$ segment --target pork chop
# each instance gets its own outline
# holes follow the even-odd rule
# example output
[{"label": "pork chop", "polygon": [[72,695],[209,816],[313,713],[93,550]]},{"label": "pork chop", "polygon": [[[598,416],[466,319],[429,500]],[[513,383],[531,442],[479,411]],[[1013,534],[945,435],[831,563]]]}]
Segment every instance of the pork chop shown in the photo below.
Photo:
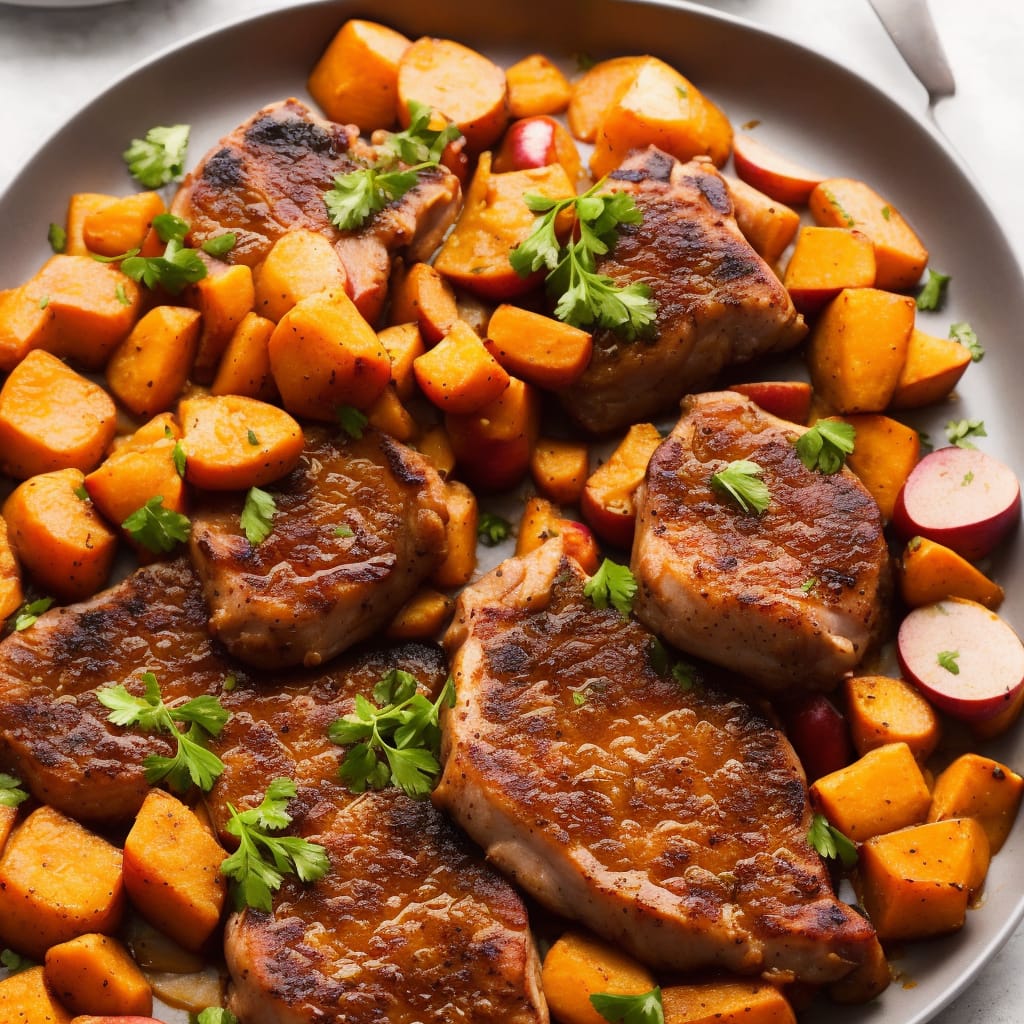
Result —
[{"label": "pork chop", "polygon": [[747,703],[699,684],[684,689],[671,673],[654,668],[652,633],[613,609],[597,610],[584,595],[585,576],[555,538],[526,557],[509,559],[462,594],[447,639],[458,698],[443,724],[444,773],[433,799],[485,848],[488,858],[530,894],[562,915],[577,919],[657,969],[685,971],[715,967],[750,975],[779,970],[811,983],[843,977],[874,950],[874,930],[859,914],[835,898],[826,869],[806,838],[812,818],[801,768],[786,738]]},{"label": "pork chop", "polygon": [[268,490],[278,506],[270,535],[258,545],[249,543],[239,523],[243,497],[234,494],[206,495],[192,516],[191,551],[210,608],[210,631],[237,657],[260,668],[319,664],[374,632],[396,613],[445,555],[445,526],[448,516],[441,479],[426,458],[389,437],[368,428],[359,440],[343,440],[319,430],[307,430],[307,444],[297,469]]},{"label": "pork chop", "polygon": [[357,127],[324,121],[297,99],[293,98],[265,107],[214,146],[184,181],[172,204],[172,211],[191,225],[191,239],[195,245],[226,231],[235,232],[238,241],[226,259],[253,267],[263,260],[273,243],[287,231],[303,228],[321,233],[332,241],[346,271],[348,293],[364,317],[373,324],[385,301],[391,256],[403,252],[413,261],[429,259],[458,213],[461,191],[459,180],[444,167],[422,170],[417,186],[354,231],[341,232],[330,223],[322,195],[333,187],[334,176],[362,168],[376,159],[378,151],[359,139]]},{"label": "pork chop", "polygon": [[[830,476],[805,468],[793,444],[805,429],[767,414],[754,403],[733,391],[694,395],[684,401],[682,417],[651,458],[637,501],[638,515],[631,565],[639,584],[635,612],[644,623],[683,650],[741,673],[767,691],[832,688],[845,673],[856,667],[879,634],[889,585],[889,561],[878,505],[848,468]],[[751,460],[761,466],[771,498],[765,513],[746,512],[710,486],[710,477],[733,460]]]},{"label": "pork chop", "polygon": [[643,215],[641,224],[623,227],[615,247],[598,261],[598,270],[620,284],[643,282],[650,286],[658,309],[652,335],[628,343],[607,330],[595,334],[592,358],[585,374],[560,396],[568,412],[582,427],[597,434],[618,429],[674,407],[683,395],[709,386],[723,368],[795,347],[806,335],[806,326],[780,281],[744,238],[735,221],[727,186],[711,162],[702,158],[683,164],[654,147],[634,154],[608,178],[608,190],[631,193]]}]

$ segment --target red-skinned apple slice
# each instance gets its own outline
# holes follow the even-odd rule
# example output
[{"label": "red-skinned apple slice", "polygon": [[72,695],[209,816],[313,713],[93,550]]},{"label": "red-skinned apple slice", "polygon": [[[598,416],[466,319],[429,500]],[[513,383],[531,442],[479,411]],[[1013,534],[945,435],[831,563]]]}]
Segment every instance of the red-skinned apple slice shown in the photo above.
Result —
[{"label": "red-skinned apple slice", "polygon": [[730,389],[751,399],[767,412],[780,418],[802,425],[806,424],[810,412],[812,397],[812,389],[809,383],[802,381],[762,381],[730,385]]},{"label": "red-skinned apple slice", "polygon": [[737,175],[744,181],[777,201],[790,205],[806,203],[813,189],[827,177],[789,160],[748,134],[739,133],[734,140],[733,157]]},{"label": "red-skinned apple slice", "polygon": [[984,557],[1013,529],[1020,517],[1021,501],[1020,483],[1012,470],[998,460],[978,450],[947,447],[933,452],[920,461],[908,477],[896,500],[892,524],[904,540],[919,535],[944,545],[971,561]]},{"label": "red-skinned apple slice", "polygon": [[538,115],[514,121],[506,131],[500,148],[494,158],[493,168],[495,172],[517,171],[559,164],[564,168],[571,181],[576,182],[580,179],[582,165],[578,150],[574,141],[566,128],[553,118],[546,115]]},{"label": "red-skinned apple slice", "polygon": [[158,1019],[150,1017],[134,1016],[120,1016],[106,1015],[102,1016],[88,1015],[81,1015],[74,1018],[72,1024],[163,1024]]},{"label": "red-skinned apple slice", "polygon": [[853,760],[853,751],[848,728],[844,717],[826,696],[815,694],[794,700],[780,709],[787,735],[803,766],[809,783],[849,765]]},{"label": "red-skinned apple slice", "polygon": [[982,605],[959,598],[952,598],[914,610],[903,620],[898,633],[897,652],[902,671],[939,710],[966,721],[986,720],[998,715],[1012,703],[1024,685],[1024,644],[1007,623]]}]

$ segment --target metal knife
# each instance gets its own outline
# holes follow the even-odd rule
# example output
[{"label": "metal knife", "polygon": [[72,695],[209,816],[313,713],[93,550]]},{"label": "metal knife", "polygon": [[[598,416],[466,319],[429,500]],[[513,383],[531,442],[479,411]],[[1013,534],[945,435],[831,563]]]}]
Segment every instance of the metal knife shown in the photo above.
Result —
[{"label": "metal knife", "polygon": [[929,107],[934,107],[939,99],[955,94],[955,81],[932,19],[926,0],[869,0],[872,7],[907,64],[928,91]]}]

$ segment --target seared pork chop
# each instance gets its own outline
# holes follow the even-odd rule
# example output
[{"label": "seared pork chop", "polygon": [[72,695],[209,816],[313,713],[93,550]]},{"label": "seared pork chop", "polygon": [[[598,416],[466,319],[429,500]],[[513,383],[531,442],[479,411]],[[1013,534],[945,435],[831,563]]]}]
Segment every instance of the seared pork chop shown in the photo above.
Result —
[{"label": "seared pork chop", "polygon": [[652,664],[652,634],[612,609],[598,611],[584,595],[586,577],[555,538],[527,557],[510,559],[462,593],[447,639],[458,698],[443,722],[444,773],[433,799],[485,848],[488,858],[535,898],[567,917],[578,919],[656,968],[681,971],[714,967],[751,975],[777,969],[813,983],[842,977],[874,950],[874,930],[860,915],[834,897],[826,869],[806,838],[812,818],[801,768],[786,738],[747,703],[698,684],[684,689],[667,669],[662,675]]},{"label": "seared pork chop", "polygon": [[[805,468],[793,444],[805,429],[772,416],[735,391],[694,395],[684,401],[682,418],[649,461],[645,482],[638,494],[638,516],[631,565],[639,584],[635,615],[679,648],[741,673],[768,691],[831,688],[860,662],[879,633],[889,582],[889,562],[878,506],[854,474],[845,468],[832,476]],[[765,513],[744,512],[733,500],[711,489],[710,477],[733,460],[751,460],[759,465],[772,499]]]},{"label": "seared pork chop", "polygon": [[243,502],[239,495],[207,495],[192,517],[191,550],[211,611],[210,630],[236,657],[261,668],[303,664],[313,667],[369,635],[392,618],[444,556],[447,513],[441,479],[425,458],[386,435],[368,429],[359,440],[340,440],[323,431],[310,430],[299,467],[269,490],[278,506],[270,535],[258,545],[250,544],[238,522]]},{"label": "seared pork chop", "polygon": [[348,173],[376,160],[377,150],[360,140],[356,126],[343,126],[317,118],[305,104],[293,98],[265,107],[223,139],[186,178],[174,200],[171,210],[191,225],[191,238],[196,245],[227,230],[236,234],[238,241],[226,259],[253,266],[261,262],[274,242],[288,231],[303,228],[321,233],[332,241],[347,273],[349,295],[367,320],[374,323],[385,300],[391,255],[402,251],[413,261],[428,259],[457,215],[462,191],[457,178],[443,167],[421,171],[418,185],[355,231],[342,232],[331,225],[322,195],[333,187],[334,176]]},{"label": "seared pork chop", "polygon": [[653,146],[632,156],[608,178],[608,189],[632,194],[643,215],[641,224],[623,227],[614,249],[598,260],[598,270],[620,283],[646,282],[659,308],[651,337],[626,342],[607,330],[595,334],[593,354],[585,374],[560,396],[569,414],[590,432],[608,432],[652,416],[674,406],[683,395],[709,385],[725,367],[795,347],[806,334],[806,326],[780,281],[744,238],[736,224],[727,187],[712,163],[702,157],[684,165]]}]

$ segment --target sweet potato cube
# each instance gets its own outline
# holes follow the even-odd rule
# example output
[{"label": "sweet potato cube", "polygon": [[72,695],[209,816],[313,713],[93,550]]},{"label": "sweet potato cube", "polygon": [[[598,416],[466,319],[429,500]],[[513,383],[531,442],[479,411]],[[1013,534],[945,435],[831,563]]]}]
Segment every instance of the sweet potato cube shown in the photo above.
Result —
[{"label": "sweet potato cube", "polygon": [[644,56],[623,56],[600,61],[588,70],[573,84],[567,118],[573,137],[584,142],[594,142],[601,122],[610,108],[628,88],[645,61]]},{"label": "sweet potato cube", "polygon": [[105,257],[115,257],[134,249],[141,249],[144,241],[155,217],[165,212],[165,205],[160,193],[153,191],[144,191],[115,199],[111,202],[100,205],[86,213],[82,225],[82,240],[87,250]]},{"label": "sweet potato cube", "polygon": [[920,455],[920,436],[915,429],[883,415],[865,414],[842,417],[856,429],[855,451],[847,458],[847,465],[856,474],[878,504],[884,523],[891,520],[897,496],[907,478],[918,462]]},{"label": "sweet potato cube", "polygon": [[236,394],[264,401],[273,401],[277,394],[271,370],[268,346],[270,338],[275,328],[274,322],[251,311],[243,317],[234,331],[225,348],[210,389],[212,395]]},{"label": "sweet potato cube", "polygon": [[1024,779],[1005,765],[979,754],[969,753],[957,758],[937,777],[932,794],[932,803],[928,815],[929,822],[962,817],[969,817],[977,820],[984,829],[993,855],[1002,848],[1016,818],[1024,789]]},{"label": "sweet potato cube", "polygon": [[656,986],[654,979],[646,967],[616,947],[583,932],[570,931],[564,934],[553,944],[544,960],[541,977],[543,992],[554,1017],[566,1024],[601,1024],[606,1020],[592,1007],[589,996],[596,994],[633,995],[646,993]]},{"label": "sweet potato cube", "polygon": [[48,302],[32,298],[23,286],[0,292],[0,373],[11,372],[30,351],[40,348],[47,348],[51,345],[55,330],[55,315]]},{"label": "sweet potato cube", "polygon": [[416,390],[416,381],[413,367],[416,358],[423,354],[426,350],[418,323],[408,322],[390,326],[379,332],[378,338],[390,357],[392,378],[398,397],[405,402],[412,397]]},{"label": "sweet potato cube", "polygon": [[51,946],[90,932],[112,933],[119,925],[124,907],[122,851],[52,808],[44,806],[31,813],[14,832],[0,856],[0,942],[40,961]]},{"label": "sweet potato cube", "polygon": [[1,854],[13,830],[18,817],[18,806],[0,805],[0,852]]},{"label": "sweet potato cube", "polygon": [[390,317],[392,324],[417,323],[423,340],[428,345],[436,344],[449,332],[460,317],[455,295],[451,286],[432,265],[420,262],[414,265],[392,282]]},{"label": "sweet potato cube", "polygon": [[858,676],[845,680],[846,713],[853,743],[858,755],[863,755],[872,749],[892,743],[906,743],[919,763],[923,763],[935,749],[940,738],[941,730],[938,717],[929,703],[917,689],[901,679],[878,676]]},{"label": "sweet potato cube", "polygon": [[436,346],[417,358],[414,363],[414,372],[420,388],[429,401],[440,409],[455,415],[472,414],[499,398],[509,385],[509,375],[493,357],[477,334],[464,321],[456,321],[449,332]]},{"label": "sweet potato cube", "polygon": [[285,407],[295,415],[333,423],[338,405],[350,405],[360,409],[367,409],[386,387],[391,377],[391,361],[376,334],[342,289],[322,292],[300,301],[280,320],[271,337],[268,348],[272,373]]},{"label": "sweet potato cube", "polygon": [[254,276],[255,294],[252,309],[260,315],[277,322],[300,301],[325,290],[345,291],[346,273],[332,244],[323,234],[305,229],[300,229],[283,234],[274,244]]},{"label": "sweet potato cube", "polygon": [[72,1015],[57,1000],[46,984],[43,966],[32,968],[10,976],[0,981],[0,1024],[72,1024]]},{"label": "sweet potato cube", "polygon": [[972,818],[962,818],[916,826],[869,839],[860,849],[859,872],[862,903],[882,942],[923,938],[955,931],[963,925],[969,898],[982,884],[988,866],[989,848],[985,830]]},{"label": "sweet potato cube", "polygon": [[589,465],[589,450],[586,443],[551,439],[540,439],[535,446],[531,456],[530,467],[534,482],[543,495],[555,503],[565,505],[574,504],[579,501],[586,483]]},{"label": "sweet potato cube", "polygon": [[928,262],[928,252],[897,209],[864,183],[853,179],[836,178],[823,181],[814,188],[809,199],[810,212],[818,225],[851,228],[857,228],[870,238],[875,248],[876,270],[875,287],[892,290],[903,290],[913,287],[919,280]]},{"label": "sweet potato cube", "polygon": [[402,55],[411,44],[410,39],[390,28],[371,21],[352,19],[345,23],[333,38],[311,72],[308,83],[310,93],[330,120],[343,124],[355,124],[365,133],[392,126],[396,118],[398,65]]},{"label": "sweet potato cube", "polygon": [[550,538],[557,535],[556,522],[559,514],[551,501],[542,497],[532,496],[524,504],[516,537],[515,556],[527,555],[538,548]]},{"label": "sweet potato cube", "polygon": [[370,426],[403,442],[410,442],[418,432],[416,422],[398,397],[394,386],[389,385],[366,412]]},{"label": "sweet potato cube", "polygon": [[178,398],[188,380],[199,342],[201,318],[197,310],[184,307],[160,305],[146,313],[112,355],[105,372],[109,388],[122,405],[136,416],[148,417],[170,408]]},{"label": "sweet potato cube", "polygon": [[501,365],[510,373],[540,387],[557,390],[568,387],[577,381],[585,371],[592,355],[592,335],[588,332],[549,317],[504,303],[496,308],[488,324],[485,345]]},{"label": "sweet potato cube", "polygon": [[868,954],[855,969],[839,980],[830,984],[827,989],[828,995],[831,1000],[842,1005],[862,1005],[870,1001],[886,989],[891,981],[889,963],[880,942],[875,938],[870,947]]},{"label": "sweet potato cube", "polygon": [[949,597],[958,597],[977,602],[993,610],[998,608],[1004,597],[1003,589],[960,555],[945,546],[922,537],[914,537],[908,543],[899,562],[897,575],[902,598],[912,608],[935,603]]},{"label": "sweet potato cube", "polygon": [[428,640],[437,636],[450,619],[454,609],[454,602],[452,598],[429,587],[423,587],[400,609],[386,629],[385,634],[390,639],[399,641]]},{"label": "sweet potato cube", "polygon": [[443,478],[447,478],[452,472],[455,466],[455,455],[447,429],[443,426],[437,425],[424,430],[417,441],[416,447],[431,463],[437,471]]},{"label": "sweet potato cube", "polygon": [[667,986],[662,990],[665,1024],[796,1024],[796,1016],[785,996],[774,986],[764,982],[739,980]]},{"label": "sweet potato cube", "polygon": [[150,1015],[153,1007],[152,993],[148,982],[126,948],[115,939],[99,933],[89,933],[51,947],[45,956],[45,980],[64,1005],[78,1014],[117,1015]]},{"label": "sweet potato cube", "polygon": [[797,309],[807,314],[819,309],[845,288],[872,287],[875,281],[875,258],[872,243],[866,235],[855,228],[805,226],[800,231],[783,280]]},{"label": "sweet potato cube", "polygon": [[187,806],[169,793],[153,789],[147,796],[125,841],[124,856],[124,878],[126,891],[134,906],[154,925],[187,949],[199,950],[217,927],[225,902],[225,880],[219,869],[227,854]]},{"label": "sweet potato cube", "polygon": [[1017,722],[1024,710],[1024,688],[1021,688],[1005,707],[992,717],[970,722],[969,727],[974,737],[980,740],[992,739],[1001,735]]},{"label": "sweet potato cube", "polygon": [[65,222],[66,238],[63,254],[85,256],[90,254],[84,239],[84,226],[87,218],[93,213],[116,202],[119,197],[110,194],[90,193],[73,193],[69,200]]},{"label": "sweet potato cube", "polygon": [[567,107],[573,90],[562,71],[546,57],[540,54],[532,54],[510,66],[506,71],[509,113],[514,118],[562,113]]},{"label": "sweet potato cube", "polygon": [[935,337],[914,328],[910,338],[906,359],[890,402],[891,409],[917,408],[939,402],[951,393],[971,361],[970,351],[964,346],[953,340]]},{"label": "sweet potato cube", "polygon": [[797,233],[800,225],[800,215],[790,207],[774,199],[740,179],[727,175],[725,179],[733,201],[734,213],[740,231],[758,254],[772,266],[776,264]]},{"label": "sweet potato cube", "polygon": [[0,516],[0,621],[5,620],[19,608],[23,602],[23,592],[20,569],[10,540],[6,521]]},{"label": "sweet potato cube", "polygon": [[896,387],[906,359],[916,308],[913,299],[872,288],[844,289],[826,308],[811,333],[808,355],[812,384],[826,404],[839,413],[881,412],[888,406]]},{"label": "sweet potato cube", "polygon": [[444,589],[459,587],[468,582],[476,567],[477,530],[479,515],[476,497],[468,487],[459,481],[447,481],[446,486],[446,503],[448,511],[448,520],[445,528],[447,553],[443,562],[435,568],[429,579],[434,586]]},{"label": "sweet potato cube", "polygon": [[855,842],[862,842],[870,837],[924,822],[931,802],[931,796],[923,774],[908,745],[901,742],[884,745],[869,751],[851,765],[818,779],[810,788],[812,803],[829,819],[830,823]]},{"label": "sweet potato cube", "polygon": [[189,305],[200,311],[202,327],[192,366],[192,378],[201,383],[211,382],[227,347],[240,323],[254,308],[256,296],[252,270],[244,264],[228,265],[212,259],[207,261],[208,275],[187,289],[186,295]]}]

